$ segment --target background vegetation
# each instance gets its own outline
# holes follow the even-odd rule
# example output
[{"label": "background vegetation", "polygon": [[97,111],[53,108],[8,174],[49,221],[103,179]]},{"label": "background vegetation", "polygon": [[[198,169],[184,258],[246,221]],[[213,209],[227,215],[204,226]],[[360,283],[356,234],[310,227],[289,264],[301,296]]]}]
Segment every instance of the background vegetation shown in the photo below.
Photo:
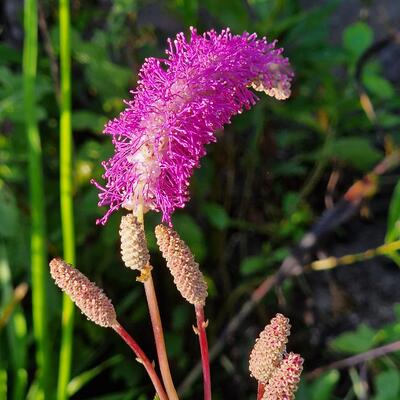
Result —
[{"label": "background vegetation", "polygon": [[[400,144],[399,35],[400,8],[397,1],[203,0],[125,0],[71,1],[71,28],[68,32],[68,3],[41,0],[37,22],[33,13],[35,1],[3,0],[0,11],[0,399],[40,399],[44,391],[55,398],[61,333],[62,296],[50,282],[43,262],[64,253],[72,261],[76,244],[76,263],[82,271],[104,288],[113,300],[121,319],[151,356],[155,358],[142,286],[135,283],[135,275],[123,268],[119,256],[118,226],[120,215],[113,215],[105,227],[95,226],[95,220],[104,212],[97,207],[97,192],[88,180],[102,176],[100,162],[112,154],[111,140],[101,134],[104,122],[120,113],[145,56],[162,56],[167,38],[193,25],[203,30],[228,26],[237,34],[245,30],[280,41],[296,72],[292,98],[284,103],[263,97],[253,110],[237,117],[219,136],[191,182],[191,203],[174,217],[175,228],[187,240],[208,279],[210,295],[206,310],[210,323],[208,330],[211,348],[222,331],[261,282],[274,274],[293,251],[304,268],[284,279],[264,296],[234,334],[224,337],[224,347],[212,363],[214,399],[255,399],[256,384],[247,373],[248,355],[257,334],[277,311],[286,314],[294,324],[290,348],[304,356],[306,373],[296,399],[356,399],[395,400],[400,398],[400,354],[392,351],[400,339],[400,275],[398,257],[400,203],[399,168],[371,175],[352,191],[357,201],[339,201],[350,186],[388,156],[395,159]],[[72,371],[66,391],[74,399],[150,399],[152,392],[143,371],[117,336],[93,325],[77,314],[74,327]],[[199,357],[190,306],[182,303],[156,250],[152,228],[159,220],[159,215],[149,213],[146,224],[155,267],[154,273],[176,382],[182,382]],[[359,255],[359,263],[319,272],[307,268],[313,260],[361,252],[385,244],[385,256],[366,260],[368,254]],[[358,363],[346,362],[321,374],[306,375],[314,369],[355,354],[363,354]],[[306,253],[299,243],[309,229],[321,240]],[[366,351],[394,342],[386,355],[367,361]],[[69,94],[72,98],[73,159],[69,168]],[[200,399],[201,383],[198,379],[189,386],[185,398]],[[60,212],[60,168],[64,168],[64,198]],[[69,173],[72,173],[73,215],[68,202]],[[38,35],[37,73],[35,67],[36,31]],[[69,66],[68,42],[71,46],[72,62]],[[68,85],[69,73],[72,77],[71,94]],[[60,137],[60,111],[63,119]]]}]

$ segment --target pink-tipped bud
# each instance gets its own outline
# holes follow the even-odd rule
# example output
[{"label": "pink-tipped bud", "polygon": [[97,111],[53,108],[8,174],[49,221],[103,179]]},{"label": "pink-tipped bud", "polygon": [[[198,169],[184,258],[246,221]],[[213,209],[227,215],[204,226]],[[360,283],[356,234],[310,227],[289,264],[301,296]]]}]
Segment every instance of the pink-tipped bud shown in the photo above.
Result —
[{"label": "pink-tipped bud", "polygon": [[299,354],[289,353],[283,360],[281,364],[277,370],[275,370],[266,386],[262,400],[295,400],[295,393],[297,390],[303,368],[303,359]]},{"label": "pink-tipped bud", "polygon": [[60,258],[54,258],[50,263],[50,271],[51,275],[58,287],[65,292],[88,319],[103,327],[113,327],[116,323],[116,313],[111,301],[100,288],[99,288],[84,275]]},{"label": "pink-tipped bud", "polygon": [[121,256],[126,267],[142,271],[149,265],[150,257],[146,242],[145,233],[142,225],[133,214],[129,214],[122,217],[120,226],[121,250]]},{"label": "pink-tipped bud", "polygon": [[155,229],[155,233],[158,245],[163,255],[167,262],[167,266],[173,276],[175,285],[183,297],[190,303],[194,305],[204,305],[207,295],[207,285],[197,263],[195,261],[190,249],[174,230],[164,225],[158,225]]},{"label": "pink-tipped bud", "polygon": [[250,355],[249,368],[252,376],[265,385],[270,378],[273,372],[281,363],[290,332],[290,327],[289,320],[281,314],[277,314],[265,328],[261,333],[254,346]]}]

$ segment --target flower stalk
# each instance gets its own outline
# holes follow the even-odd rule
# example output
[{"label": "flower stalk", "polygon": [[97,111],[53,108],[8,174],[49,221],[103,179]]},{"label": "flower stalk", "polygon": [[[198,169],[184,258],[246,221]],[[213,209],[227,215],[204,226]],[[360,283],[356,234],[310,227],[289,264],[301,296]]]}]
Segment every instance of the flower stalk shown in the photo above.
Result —
[{"label": "flower stalk", "polygon": [[[140,277],[136,280],[143,282],[152,325],[157,354],[162,378],[167,393],[170,400],[178,400],[178,396],[174,385],[170,369],[165,342],[163,328],[159,308],[150,265],[148,265],[146,269],[142,269]],[[140,203],[136,210],[135,217],[137,218],[138,222],[144,225],[143,211],[143,207]]]},{"label": "flower stalk", "polygon": [[199,336],[199,342],[201,354],[202,366],[204,381],[204,400],[211,400],[211,383],[208,346],[206,333],[205,329],[207,325],[204,318],[204,307],[207,295],[207,285],[203,275],[200,270],[199,265],[195,260],[190,248],[186,244],[173,229],[161,224],[156,227],[155,232],[158,245],[167,263],[167,266],[173,276],[175,285],[182,296],[185,300],[194,305],[197,323],[197,328],[196,332]]},{"label": "flower stalk", "polygon": [[262,400],[265,392],[265,385],[263,383],[259,382],[258,382],[257,399],[258,400]]},{"label": "flower stalk", "polygon": [[170,400],[178,400],[178,396],[173,382],[170,370],[166,348],[162,324],[158,304],[154,285],[151,273],[150,271],[148,277],[144,282],[144,286],[151,320],[158,358],[161,375]]},{"label": "flower stalk", "polygon": [[200,304],[196,304],[195,309],[197,324],[197,333],[199,337],[199,342],[201,354],[202,366],[203,374],[204,396],[204,400],[211,400],[211,382],[210,367],[208,345],[206,332],[206,328],[208,325],[208,320],[206,323],[204,316],[204,307]]},{"label": "flower stalk", "polygon": [[152,364],[138,344],[136,342],[120,324],[117,321],[112,327],[132,350],[136,354],[138,361],[142,363],[148,374],[152,382],[155,389],[160,400],[169,400],[160,380],[157,375]]},{"label": "flower stalk", "polygon": [[88,319],[100,326],[107,328],[111,328],[118,333],[121,337],[135,353],[138,359],[144,366],[155,388],[160,400],[169,400],[152,364],[146,355],[137,343],[118,322],[114,307],[110,299],[106,296],[104,292],[79,271],[63,260],[59,258],[55,258],[50,263],[50,273],[56,284],[75,304]]}]

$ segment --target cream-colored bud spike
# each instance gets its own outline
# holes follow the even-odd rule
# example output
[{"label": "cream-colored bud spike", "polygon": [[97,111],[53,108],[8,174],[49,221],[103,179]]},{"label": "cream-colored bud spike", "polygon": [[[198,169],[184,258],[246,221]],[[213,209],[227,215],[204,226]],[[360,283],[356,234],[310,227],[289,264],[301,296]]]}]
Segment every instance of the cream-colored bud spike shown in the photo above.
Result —
[{"label": "cream-colored bud spike", "polygon": [[190,249],[174,230],[164,225],[158,225],[155,229],[155,233],[158,245],[163,255],[167,262],[167,266],[174,278],[174,282],[182,296],[190,303],[194,305],[204,305],[207,295],[207,285],[197,263],[195,261]]},{"label": "cream-colored bud spike", "polygon": [[54,258],[50,263],[50,273],[56,284],[65,292],[88,319],[103,327],[114,327],[117,323],[115,310],[110,299],[105,295],[103,291],[99,288],[78,270],[59,258]]},{"label": "cream-colored bud spike", "polygon": [[273,372],[281,363],[290,332],[290,327],[289,320],[281,314],[277,314],[265,328],[261,333],[254,346],[250,355],[249,368],[252,376],[265,385],[270,378]]},{"label": "cream-colored bud spike", "polygon": [[295,393],[298,387],[300,380],[300,376],[303,369],[303,359],[299,354],[289,353],[283,360],[281,364],[277,370],[275,370],[266,386],[262,400],[295,400]]},{"label": "cream-colored bud spike", "polygon": [[120,226],[121,248],[121,256],[123,261],[128,268],[135,269],[141,271],[145,270],[149,266],[150,257],[147,245],[143,226],[132,213],[122,217]]}]

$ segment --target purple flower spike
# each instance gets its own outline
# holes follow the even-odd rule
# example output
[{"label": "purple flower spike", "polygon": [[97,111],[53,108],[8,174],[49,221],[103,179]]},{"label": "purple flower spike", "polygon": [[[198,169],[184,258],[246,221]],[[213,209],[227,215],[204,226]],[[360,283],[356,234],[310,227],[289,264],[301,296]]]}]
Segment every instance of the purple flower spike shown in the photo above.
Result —
[{"label": "purple flower spike", "polygon": [[154,210],[163,212],[163,222],[171,223],[171,214],[177,208],[182,208],[189,199],[188,186],[194,168],[199,166],[199,159],[206,154],[205,145],[216,140],[214,133],[230,122],[231,117],[254,105],[258,98],[249,88],[264,92],[278,99],[286,99],[290,94],[290,84],[293,74],[290,69],[288,59],[282,56],[283,49],[275,49],[275,42],[269,44],[265,38],[258,39],[256,34],[233,35],[228,28],[218,34],[213,30],[200,35],[192,27],[190,39],[186,40],[184,33],[179,33],[174,41],[170,40],[165,59],[147,58],[140,71],[137,90],[133,91],[134,99],[126,102],[127,108],[115,119],[106,124],[104,133],[111,135],[115,150],[115,155],[103,164],[105,171],[103,178],[107,181],[104,187],[94,181],[95,186],[100,189],[99,206],[109,206],[107,213],[97,223],[105,224],[110,214],[121,207],[133,210],[141,203],[145,211]]}]

